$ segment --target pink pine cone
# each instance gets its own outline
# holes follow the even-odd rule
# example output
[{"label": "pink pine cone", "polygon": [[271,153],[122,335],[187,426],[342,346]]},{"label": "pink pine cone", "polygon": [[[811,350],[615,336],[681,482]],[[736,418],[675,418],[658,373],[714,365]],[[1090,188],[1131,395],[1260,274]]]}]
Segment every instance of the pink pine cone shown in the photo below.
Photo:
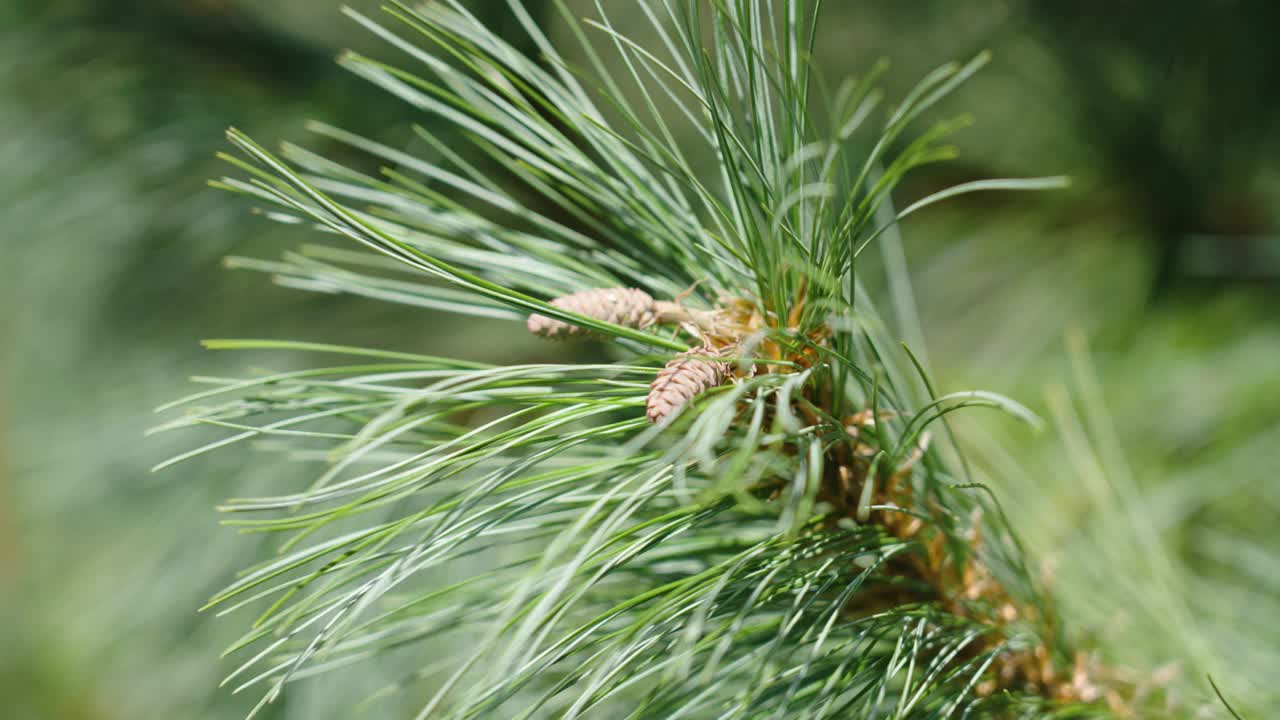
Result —
[{"label": "pink pine cone", "polygon": [[[621,326],[638,329],[650,326],[657,320],[654,299],[642,290],[631,288],[604,288],[584,290],[552,300],[550,304],[558,308]],[[590,330],[563,321],[538,314],[531,314],[526,322],[530,332],[549,338],[558,338],[587,335]]]},{"label": "pink pine cone", "polygon": [[696,396],[710,389],[724,384],[730,377],[730,365],[714,359],[720,354],[713,348],[703,347],[680,354],[668,362],[651,383],[646,403],[646,415],[650,422],[658,422],[681,408]]}]

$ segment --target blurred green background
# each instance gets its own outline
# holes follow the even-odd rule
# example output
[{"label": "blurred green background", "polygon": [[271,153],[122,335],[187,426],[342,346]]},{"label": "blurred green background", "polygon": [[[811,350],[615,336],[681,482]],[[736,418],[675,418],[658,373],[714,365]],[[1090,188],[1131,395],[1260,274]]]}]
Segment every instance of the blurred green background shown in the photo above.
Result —
[{"label": "blurred green background", "polygon": [[[1272,679],[1280,665],[1280,233],[1280,50],[1273,38],[1280,11],[1272,2],[880,2],[827,2],[816,58],[829,78],[860,72],[881,56],[895,63],[887,79],[892,100],[935,65],[991,48],[996,61],[938,112],[972,112],[978,123],[960,135],[961,160],[917,175],[896,198],[903,204],[949,184],[984,177],[1068,173],[1074,187],[1052,196],[970,196],[914,217],[902,227],[931,363],[945,389],[987,388],[1011,394],[1059,422],[1043,436],[962,426],[1036,554],[1050,563],[1075,631],[1100,636],[1113,660],[1168,668],[1174,685],[1210,671],[1231,697],[1263,718],[1280,708]],[[242,619],[217,620],[194,610],[248,561],[272,548],[218,527],[213,505],[292,471],[244,452],[218,455],[154,475],[148,468],[191,442],[189,437],[142,438],[155,406],[186,392],[189,375],[241,373],[247,358],[201,351],[199,338],[232,336],[320,340],[513,362],[567,351],[533,342],[516,327],[450,320],[419,309],[285,290],[256,274],[221,269],[225,254],[273,257],[307,233],[267,222],[204,183],[220,173],[223,128],[236,124],[260,139],[306,140],[302,122],[313,118],[394,143],[407,143],[413,112],[335,67],[333,55],[344,46],[399,60],[323,0],[0,1],[0,717],[85,719],[242,717],[253,701],[219,689],[219,653],[242,628]],[[351,704],[396,672],[374,666],[290,695],[269,717],[351,717]],[[467,5],[521,43],[502,0]],[[548,2],[527,2],[555,38],[564,34]],[[1071,366],[1067,336],[1088,342],[1089,370]],[[623,28],[631,2],[605,3]],[[311,140],[313,150],[346,152]]]}]

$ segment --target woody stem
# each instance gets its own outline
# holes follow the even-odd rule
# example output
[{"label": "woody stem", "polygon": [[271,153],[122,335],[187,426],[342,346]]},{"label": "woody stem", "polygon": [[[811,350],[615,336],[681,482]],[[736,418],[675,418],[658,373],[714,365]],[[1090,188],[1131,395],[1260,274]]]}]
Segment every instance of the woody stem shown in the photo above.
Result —
[{"label": "woody stem", "polygon": [[669,301],[655,301],[653,305],[657,324],[675,324],[692,323],[701,329],[706,330],[712,326],[715,313],[710,311],[704,311],[686,308],[678,303]]}]

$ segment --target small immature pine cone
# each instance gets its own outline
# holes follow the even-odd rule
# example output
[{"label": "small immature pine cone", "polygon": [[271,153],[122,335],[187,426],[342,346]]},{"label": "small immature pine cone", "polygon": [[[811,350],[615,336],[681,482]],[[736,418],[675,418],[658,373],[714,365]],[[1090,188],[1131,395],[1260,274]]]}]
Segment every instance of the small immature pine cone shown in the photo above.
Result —
[{"label": "small immature pine cone", "polygon": [[[626,327],[640,329],[656,323],[657,315],[653,298],[642,290],[630,288],[605,288],[584,290],[552,300],[549,304],[561,309]],[[526,322],[530,332],[549,338],[558,338],[587,335],[589,330],[563,321],[538,314],[531,314]]]},{"label": "small immature pine cone", "polygon": [[729,365],[714,359],[719,353],[714,348],[702,347],[683,353],[670,360],[651,383],[646,403],[646,415],[650,422],[656,423],[682,407],[694,397],[709,389],[722,385],[730,378],[731,373]]}]

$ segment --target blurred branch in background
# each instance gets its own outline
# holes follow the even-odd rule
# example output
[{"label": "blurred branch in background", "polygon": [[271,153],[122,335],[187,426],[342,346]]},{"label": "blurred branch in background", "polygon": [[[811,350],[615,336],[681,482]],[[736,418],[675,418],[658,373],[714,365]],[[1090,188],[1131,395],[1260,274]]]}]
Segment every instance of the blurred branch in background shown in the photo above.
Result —
[{"label": "blurred branch in background", "polygon": [[201,61],[250,73],[259,84],[294,94],[320,83],[336,73],[331,61],[333,49],[295,31],[289,32],[265,23],[260,10],[254,10],[252,5],[231,0],[180,0],[176,2],[152,2],[71,4],[86,30],[97,33],[110,34],[145,32],[151,39],[151,51],[186,57],[190,61]]},{"label": "blurred branch in background", "polygon": [[[1066,4],[1031,0],[974,4],[959,13],[953,2],[859,3],[835,7],[824,29],[824,64],[857,69],[884,55],[895,62],[894,77],[905,77],[945,58],[991,48],[996,59],[991,70],[954,98],[950,107],[974,108],[978,123],[968,134],[959,163],[919,179],[923,196],[929,189],[982,176],[994,165],[1006,172],[1022,171],[1048,157],[1075,179],[1074,204],[1060,206],[1066,222],[1097,216],[1119,219],[1141,235],[1112,241],[1137,243],[1151,258],[1150,295],[1153,300],[1178,300],[1181,290],[1213,290],[1240,283],[1280,286],[1280,265],[1272,260],[1280,243],[1280,213],[1274,200],[1280,188],[1275,158],[1280,151],[1280,96],[1271,90],[1280,78],[1280,51],[1270,37],[1280,22],[1280,6],[1264,0],[1180,1],[1159,4],[1090,2]],[[994,195],[968,202],[1001,203]]]},{"label": "blurred branch in background", "polygon": [[1228,2],[1172,2],[1153,7],[1115,2],[1027,3],[1028,25],[1064,68],[1063,109],[1072,113],[1078,131],[1096,150],[1101,174],[1110,180],[1105,190],[1117,193],[1151,233],[1155,263],[1153,293],[1168,296],[1181,274],[1202,275],[1209,266],[1224,280],[1253,280],[1262,272],[1280,282],[1280,265],[1245,267],[1236,261],[1188,267],[1185,248],[1190,234],[1218,236],[1217,254],[1230,259],[1244,246],[1258,244],[1253,237],[1275,227],[1275,207],[1258,189],[1259,160],[1277,147],[1276,127],[1280,117],[1280,97],[1273,90],[1280,81],[1280,47],[1269,39],[1280,22],[1280,4],[1256,0],[1236,0]]}]

